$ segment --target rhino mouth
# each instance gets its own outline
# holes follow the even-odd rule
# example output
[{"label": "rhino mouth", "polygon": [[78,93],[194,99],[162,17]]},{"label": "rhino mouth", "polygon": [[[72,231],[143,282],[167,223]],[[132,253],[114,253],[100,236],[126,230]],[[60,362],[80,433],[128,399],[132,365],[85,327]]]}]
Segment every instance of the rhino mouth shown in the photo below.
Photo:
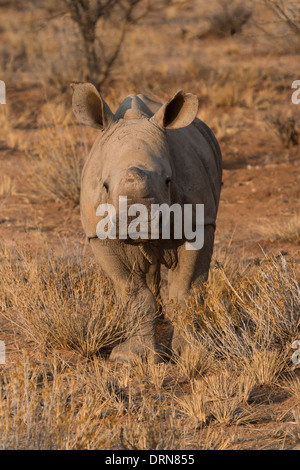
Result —
[{"label": "rhino mouth", "polygon": [[125,196],[119,196],[119,202],[117,208],[112,204],[100,204],[96,210],[96,214],[100,219],[97,224],[96,229],[96,235],[101,239],[108,239],[126,241],[131,244],[144,243],[155,240],[168,239],[172,238],[173,225],[172,216],[167,202],[160,202],[155,198],[146,197],[132,199]]},{"label": "rhino mouth", "polygon": [[[138,229],[132,228],[131,223],[136,220],[136,216],[127,216],[127,224],[120,229],[120,222],[118,218],[116,219],[115,224],[115,228],[112,236],[112,232],[107,232],[107,238],[113,241],[119,240],[128,244],[136,244],[145,243],[162,239],[163,231],[163,225],[162,214],[159,214],[159,218],[156,223],[155,230],[153,228],[153,219],[150,218],[143,224]],[[104,239],[98,236],[97,232],[87,236],[88,240],[95,239]]]},{"label": "rhino mouth", "polygon": [[[147,229],[138,231],[139,236],[136,238],[130,230],[130,223],[134,221],[136,217],[128,217],[127,234],[127,238],[124,239],[125,242],[132,244],[150,242],[148,241],[160,239],[162,236],[162,216],[160,213],[158,224],[158,230],[155,231],[155,236],[153,236],[153,231],[152,218],[149,219],[147,225]],[[116,231],[116,237],[120,239],[120,231],[118,228]]]}]

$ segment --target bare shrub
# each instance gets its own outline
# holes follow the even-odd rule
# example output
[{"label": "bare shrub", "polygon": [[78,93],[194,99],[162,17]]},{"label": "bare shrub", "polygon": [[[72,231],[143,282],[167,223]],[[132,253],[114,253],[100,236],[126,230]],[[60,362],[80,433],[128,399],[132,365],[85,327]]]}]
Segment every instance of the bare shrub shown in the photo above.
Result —
[{"label": "bare shrub", "polygon": [[[256,26],[265,33],[266,37],[270,38],[274,44],[285,52],[298,52],[300,48],[300,13],[299,2],[296,0],[264,0],[263,2],[256,0],[257,7],[259,14],[255,22]],[[272,15],[271,19],[265,20],[265,14],[266,8]]]},{"label": "bare shrub", "polygon": [[[85,77],[87,73],[87,67],[85,61],[83,46],[78,39],[78,32],[76,27],[73,23],[70,18],[63,18],[57,17],[36,31],[37,26],[33,23],[31,34],[28,38],[27,43],[28,57],[29,55],[28,66],[31,76],[35,78],[37,82],[41,83],[44,88],[47,92],[50,87],[60,93],[65,93],[69,88],[70,82],[81,77]],[[52,40],[55,35],[55,42]]]},{"label": "bare shrub", "polygon": [[244,2],[240,1],[229,2],[225,0],[218,0],[218,11],[208,15],[208,20],[210,24],[209,30],[205,32],[202,36],[210,35],[214,35],[219,37],[232,36],[236,34],[241,33],[244,26],[250,19],[252,15],[252,9],[249,4]]},{"label": "bare shrub", "polygon": [[290,31],[294,34],[300,39],[300,8],[298,2],[294,1],[286,0],[264,0],[264,3],[275,13],[276,17],[286,24]]},{"label": "bare shrub", "polygon": [[[109,58],[104,55],[108,53],[103,43],[99,37],[96,39],[96,28],[98,21],[102,18],[106,19],[110,18],[119,3],[115,0],[63,0],[71,17],[78,27],[82,38],[84,48],[84,52],[87,63],[88,71],[88,75],[86,78],[99,88],[107,76],[110,68],[117,57],[129,23],[131,22],[131,15],[134,8],[141,0],[136,0],[124,2],[124,9],[123,16],[121,20],[121,33]],[[100,49],[102,57],[99,57],[99,49]],[[106,59],[104,63],[104,56]]]},{"label": "bare shrub", "polygon": [[[170,4],[176,2],[166,2],[163,0],[156,0],[153,2],[142,0],[64,0],[64,3],[71,18],[77,26],[81,36],[88,70],[88,74],[85,78],[93,83],[99,89],[108,77],[120,53],[123,42],[128,31],[131,26],[137,23],[151,12],[164,8]],[[97,28],[101,22],[101,28]]]},{"label": "bare shrub", "polygon": [[276,133],[282,144],[285,148],[289,148],[300,144],[300,137],[299,116],[295,113],[287,113],[281,110],[275,110],[274,112],[269,114],[267,117],[268,120],[273,127]]}]

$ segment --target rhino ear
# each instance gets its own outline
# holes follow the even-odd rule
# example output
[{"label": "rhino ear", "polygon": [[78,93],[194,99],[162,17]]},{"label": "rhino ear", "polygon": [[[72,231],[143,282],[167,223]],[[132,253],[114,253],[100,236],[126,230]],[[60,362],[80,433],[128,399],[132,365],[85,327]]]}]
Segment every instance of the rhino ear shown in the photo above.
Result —
[{"label": "rhino ear", "polygon": [[174,96],[159,109],[151,119],[155,124],[164,129],[176,129],[185,127],[189,125],[195,118],[197,114],[198,110],[198,99],[195,95],[186,93],[185,94],[183,90],[179,90]]},{"label": "rhino ear", "polygon": [[109,107],[103,99],[95,87],[95,86],[90,83],[72,83],[71,86],[73,90],[72,105],[74,113],[79,122],[100,129],[107,127],[111,122],[115,121],[115,118]]}]

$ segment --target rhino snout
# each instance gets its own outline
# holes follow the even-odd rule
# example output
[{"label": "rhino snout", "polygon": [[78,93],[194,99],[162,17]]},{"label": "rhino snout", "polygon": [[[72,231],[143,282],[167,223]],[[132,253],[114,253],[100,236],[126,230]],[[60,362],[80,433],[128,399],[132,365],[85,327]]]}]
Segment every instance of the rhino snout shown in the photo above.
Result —
[{"label": "rhino snout", "polygon": [[121,189],[123,194],[129,197],[133,197],[146,198],[151,196],[151,185],[149,180],[149,176],[146,171],[137,167],[130,167],[125,173],[122,179],[121,184]]},{"label": "rhino snout", "polygon": [[127,181],[134,180],[144,180],[146,177],[146,171],[140,168],[133,166],[128,169],[125,174],[125,180],[129,180]]}]

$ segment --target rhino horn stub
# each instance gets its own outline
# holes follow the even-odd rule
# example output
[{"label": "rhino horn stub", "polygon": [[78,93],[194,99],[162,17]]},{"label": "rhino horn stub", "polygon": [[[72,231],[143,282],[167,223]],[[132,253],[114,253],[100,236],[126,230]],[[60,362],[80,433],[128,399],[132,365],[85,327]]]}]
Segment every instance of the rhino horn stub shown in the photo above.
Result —
[{"label": "rhino horn stub", "polygon": [[131,108],[126,111],[124,115],[124,119],[141,119],[149,117],[148,111],[149,113],[149,111],[146,106],[136,95],[132,95],[131,98]]},{"label": "rhino horn stub", "polygon": [[142,113],[138,110],[128,109],[124,115],[124,119],[141,119],[146,118],[145,114]]},{"label": "rhino horn stub", "polygon": [[130,95],[124,100],[116,112],[115,117],[119,119],[138,119],[147,118],[151,117],[153,113],[152,114],[150,110],[144,102],[136,95]]},{"label": "rhino horn stub", "polygon": [[115,121],[114,115],[105,101],[95,87],[95,86],[90,83],[78,83],[74,82],[70,85],[73,91],[72,101],[73,111],[78,121],[84,124],[100,129],[107,127],[111,123]]},{"label": "rhino horn stub", "polygon": [[155,124],[164,129],[176,129],[185,127],[192,123],[195,118],[196,118],[199,104],[198,99],[194,94],[186,93],[182,90],[180,90],[158,110],[151,119]]}]

